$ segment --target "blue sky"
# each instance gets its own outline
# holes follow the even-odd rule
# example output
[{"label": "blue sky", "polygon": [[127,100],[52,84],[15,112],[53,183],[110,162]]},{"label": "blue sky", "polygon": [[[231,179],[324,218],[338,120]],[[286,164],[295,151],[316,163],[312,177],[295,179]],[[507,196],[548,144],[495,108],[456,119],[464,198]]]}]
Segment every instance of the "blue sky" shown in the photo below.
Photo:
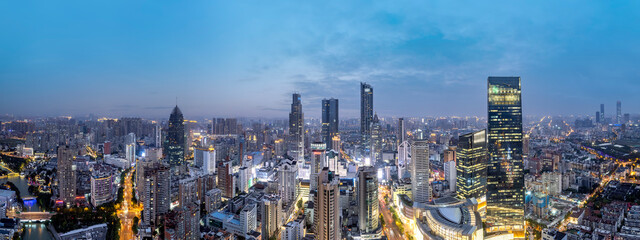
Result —
[{"label": "blue sky", "polygon": [[640,98],[640,1],[269,1],[117,1],[1,1],[0,9],[0,83],[4,91],[0,96],[0,114],[35,115],[81,115],[90,113],[112,116],[168,116],[176,98],[186,117],[245,116],[287,117],[292,92],[301,92],[306,116],[320,116],[320,99],[332,97],[340,98],[341,118],[357,117],[359,109],[359,81],[366,81],[374,86],[374,110],[384,116],[486,115],[486,76],[522,76],[524,114],[594,114],[601,102],[607,104],[608,114],[613,113],[616,100],[623,100],[623,112],[638,113]]}]

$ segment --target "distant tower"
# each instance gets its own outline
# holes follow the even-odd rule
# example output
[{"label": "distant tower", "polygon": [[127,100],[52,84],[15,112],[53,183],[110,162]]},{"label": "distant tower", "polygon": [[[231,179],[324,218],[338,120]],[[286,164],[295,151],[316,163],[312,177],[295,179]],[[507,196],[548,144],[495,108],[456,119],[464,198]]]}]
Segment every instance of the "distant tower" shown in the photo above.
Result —
[{"label": "distant tower", "polygon": [[61,200],[68,206],[73,205],[75,200],[76,194],[76,167],[74,163],[74,155],[73,150],[68,147],[70,146],[59,146],[57,153],[58,162],[57,171],[57,175],[59,183],[59,195]]},{"label": "distant tower", "polygon": [[398,123],[398,129],[397,138],[398,144],[402,143],[402,142],[406,141],[406,135],[405,122],[404,118],[399,118]]},{"label": "distant tower", "polygon": [[369,156],[370,147],[371,129],[371,124],[373,120],[373,88],[368,83],[361,82],[360,86],[361,108],[360,122],[361,127],[362,147],[364,157],[365,156]]},{"label": "distant tower", "polygon": [[617,101],[616,108],[616,123],[619,124],[621,123],[622,119],[621,105],[621,101]]},{"label": "distant tower", "polygon": [[157,148],[161,148],[162,146],[162,129],[159,123],[156,123],[155,128],[155,147]]},{"label": "distant tower", "polygon": [[426,204],[432,199],[432,195],[430,187],[429,179],[430,173],[429,150],[429,145],[427,140],[418,140],[420,141],[415,141],[411,147],[411,172],[412,194],[414,203]]},{"label": "distant tower", "polygon": [[166,144],[165,144],[167,160],[174,174],[183,173],[186,171],[185,158],[185,131],[184,118],[182,113],[176,104],[169,118],[168,127],[166,139]]},{"label": "distant tower", "polygon": [[371,131],[371,159],[370,164],[372,165],[376,165],[374,164],[382,161],[382,127],[380,124],[377,114],[375,114],[372,122]]},{"label": "distant tower", "polygon": [[339,116],[338,99],[330,98],[332,99],[322,99],[322,140],[326,145],[328,150],[334,149],[338,149],[340,146],[333,146],[332,139],[339,135]]},{"label": "distant tower", "polygon": [[293,93],[293,100],[291,106],[291,111],[289,115],[289,155],[301,165],[304,163],[304,116],[302,110],[301,95],[297,93]]},{"label": "distant tower", "polygon": [[379,213],[378,190],[378,182],[375,167],[369,166],[358,168],[358,192],[359,220],[358,222],[361,233],[369,234],[374,233],[379,229]]},{"label": "distant tower", "polygon": [[605,106],[604,104],[600,104],[600,112],[601,118],[600,118],[603,123],[606,121],[605,118]]},{"label": "distant tower", "polygon": [[524,184],[523,143],[521,92],[521,82],[520,77],[488,77],[488,84],[488,149],[489,157],[487,167],[487,232],[502,232],[507,231],[524,232],[524,194],[525,188]]},{"label": "distant tower", "polygon": [[602,119],[601,121],[601,115],[599,111],[596,111],[596,123],[601,123]]}]

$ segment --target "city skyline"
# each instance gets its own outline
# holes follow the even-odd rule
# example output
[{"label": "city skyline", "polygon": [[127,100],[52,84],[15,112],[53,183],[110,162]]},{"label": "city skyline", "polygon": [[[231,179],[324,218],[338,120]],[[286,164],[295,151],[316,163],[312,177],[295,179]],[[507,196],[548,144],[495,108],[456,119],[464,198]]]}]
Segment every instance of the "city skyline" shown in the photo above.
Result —
[{"label": "city skyline", "polygon": [[[492,4],[472,3],[465,8],[453,3],[409,3],[398,6],[379,3],[363,8],[358,3],[324,4],[308,7],[298,3],[261,4],[213,3],[176,4],[115,2],[107,7],[96,2],[70,5],[45,3],[26,7],[27,3],[8,2],[1,5],[5,9],[13,9],[2,16],[6,31],[1,34],[3,56],[0,60],[0,78],[6,91],[0,100],[15,103],[0,106],[0,113],[25,116],[95,115],[115,117],[126,116],[161,117],[172,108],[176,97],[183,110],[191,116],[276,117],[286,116],[289,96],[294,92],[301,93],[308,117],[320,117],[321,98],[341,99],[341,115],[344,119],[358,116],[358,82],[367,82],[376,88],[376,111],[380,116],[429,115],[483,115],[485,92],[481,90],[486,76],[519,76],[523,78],[524,115],[593,114],[600,103],[607,103],[607,109],[614,109],[616,100],[625,102],[623,112],[640,113],[639,97],[632,93],[639,85],[635,79],[640,73],[632,64],[640,56],[635,45],[640,35],[630,24],[638,21],[637,3],[498,3]],[[151,9],[140,16],[134,9]],[[425,107],[416,103],[431,103]],[[25,20],[24,15],[35,16]]]}]

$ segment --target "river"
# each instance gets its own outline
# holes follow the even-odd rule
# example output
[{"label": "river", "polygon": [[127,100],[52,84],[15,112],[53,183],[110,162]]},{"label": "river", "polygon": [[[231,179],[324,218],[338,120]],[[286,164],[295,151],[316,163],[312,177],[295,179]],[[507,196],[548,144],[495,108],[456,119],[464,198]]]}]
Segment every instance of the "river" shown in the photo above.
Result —
[{"label": "river", "polygon": [[[46,225],[43,223],[24,223],[25,231],[22,239],[27,240],[36,240],[40,239],[47,240],[52,240],[53,238],[46,228]],[[13,182],[20,191],[22,197],[24,198],[30,195],[28,191],[28,183],[27,179],[19,176],[14,176],[0,179],[0,184],[3,184],[9,181]],[[41,207],[37,203],[35,200],[25,202],[25,211],[42,211]]]}]

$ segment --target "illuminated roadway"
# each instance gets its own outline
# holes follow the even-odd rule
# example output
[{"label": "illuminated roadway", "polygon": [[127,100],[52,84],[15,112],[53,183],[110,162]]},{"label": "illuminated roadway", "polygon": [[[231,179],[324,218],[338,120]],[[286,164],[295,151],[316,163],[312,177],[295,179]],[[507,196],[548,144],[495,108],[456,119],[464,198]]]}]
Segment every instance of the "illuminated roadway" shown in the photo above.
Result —
[{"label": "illuminated roadway", "polygon": [[[382,190],[387,188],[380,186],[379,192],[384,194],[379,194],[379,202],[380,206],[379,209],[383,216],[384,220],[386,224],[383,228],[384,233],[388,239],[393,240],[399,240],[404,239],[403,234],[396,225],[388,206],[385,204],[384,197],[385,195]],[[391,197],[389,194],[389,198],[391,202]]]},{"label": "illuminated roadway", "polygon": [[133,187],[131,181],[132,171],[129,171],[125,177],[124,188],[124,199],[122,204],[117,211],[118,216],[121,220],[120,239],[134,239],[133,228],[133,219],[136,215],[140,219],[141,206],[134,206],[132,202],[132,191]]}]

